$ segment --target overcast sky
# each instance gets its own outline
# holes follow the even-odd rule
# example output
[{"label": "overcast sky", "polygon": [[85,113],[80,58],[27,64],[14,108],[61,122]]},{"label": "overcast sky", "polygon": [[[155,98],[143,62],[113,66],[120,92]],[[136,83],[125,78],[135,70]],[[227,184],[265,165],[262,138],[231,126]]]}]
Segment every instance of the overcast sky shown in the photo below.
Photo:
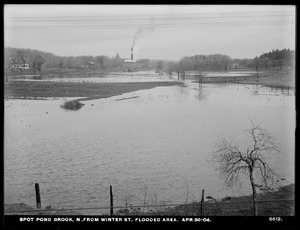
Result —
[{"label": "overcast sky", "polygon": [[275,49],[281,49],[286,48],[295,49],[295,6],[248,5],[125,5],[4,5],[4,37],[5,47],[27,48],[45,51],[61,56],[100,55],[115,56],[118,51],[121,58],[130,58],[130,49],[133,47],[135,58],[166,59],[177,60],[185,56],[190,56],[198,54],[213,54],[218,53],[228,55],[233,58],[252,58]]}]

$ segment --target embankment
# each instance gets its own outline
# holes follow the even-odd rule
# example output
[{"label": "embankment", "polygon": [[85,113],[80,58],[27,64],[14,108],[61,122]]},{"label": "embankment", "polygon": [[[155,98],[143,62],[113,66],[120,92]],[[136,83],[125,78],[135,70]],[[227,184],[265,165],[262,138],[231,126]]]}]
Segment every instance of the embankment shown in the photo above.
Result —
[{"label": "embankment", "polygon": [[4,86],[4,93],[5,99],[39,99],[43,98],[64,97],[83,97],[80,101],[97,99],[106,98],[123,94],[135,91],[142,90],[151,89],[156,87],[167,86],[183,85],[184,84],[176,81],[172,82],[137,82],[115,83],[97,83],[79,82],[81,83],[73,82],[61,82],[39,81],[15,81],[11,82],[6,82]]},{"label": "embankment", "polygon": [[[258,214],[260,216],[288,216],[295,215],[295,184],[292,184],[280,187],[277,191],[273,191],[262,193],[257,194]],[[240,196],[238,197],[228,197],[218,200],[208,199],[204,202],[203,209],[203,216],[253,216],[253,204],[251,196]],[[198,215],[199,211],[200,203],[196,201],[195,203],[184,205],[171,209],[171,213],[181,215]]]},{"label": "embankment", "polygon": [[[258,201],[266,201],[264,202],[258,202],[258,216],[291,216],[295,215],[295,184],[291,184],[280,187],[277,191],[273,191],[259,194],[257,198]],[[214,201],[206,199],[203,206],[203,216],[253,216],[253,205],[251,196],[240,196],[238,197],[228,197]],[[133,216],[138,215],[152,216],[150,215],[175,216],[200,216],[200,202],[194,202],[172,208],[164,207],[159,208],[159,211],[154,209],[153,211],[143,213],[140,211],[133,211],[127,210],[124,214]],[[79,212],[70,210],[57,210],[49,208],[43,209],[35,209],[22,203],[23,204],[4,204],[4,214],[7,215],[83,215]],[[118,215],[123,215],[119,212],[114,212]],[[273,202],[277,200],[281,202]],[[290,200],[288,202],[284,200]]]}]

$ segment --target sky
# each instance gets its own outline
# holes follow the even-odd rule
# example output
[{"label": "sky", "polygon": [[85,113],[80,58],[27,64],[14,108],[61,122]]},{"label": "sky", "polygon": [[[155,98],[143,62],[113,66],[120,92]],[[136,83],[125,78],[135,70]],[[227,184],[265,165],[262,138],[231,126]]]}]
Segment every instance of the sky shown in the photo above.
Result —
[{"label": "sky", "polygon": [[39,50],[52,53],[61,56],[76,56],[89,55],[94,56],[105,55],[113,58],[118,52],[121,58],[130,58],[131,47],[134,51],[134,59],[143,58],[177,60],[185,56],[216,54],[223,54],[235,58],[253,58],[271,50],[284,48],[295,49],[295,33],[296,7],[291,5],[100,5],[9,5],[4,5],[4,47],[26,48]]}]

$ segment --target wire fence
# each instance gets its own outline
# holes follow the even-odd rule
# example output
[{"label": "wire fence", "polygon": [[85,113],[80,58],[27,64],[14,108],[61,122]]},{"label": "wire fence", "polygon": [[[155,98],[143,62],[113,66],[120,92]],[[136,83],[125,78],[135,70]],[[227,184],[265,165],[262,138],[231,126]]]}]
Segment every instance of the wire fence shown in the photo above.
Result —
[{"label": "wire fence", "polygon": [[[157,202],[154,204],[149,204],[145,202],[143,205],[134,205],[114,206],[112,188],[110,185],[110,206],[84,207],[76,207],[70,208],[54,209],[49,206],[42,209],[39,187],[38,183],[35,184],[36,196],[36,209],[25,207],[17,209],[8,209],[4,211],[6,215],[66,215],[101,215],[120,216],[125,215],[140,216],[144,215],[149,216],[149,215],[180,216],[293,216],[295,213],[295,199],[275,199],[255,200],[249,199],[242,201],[234,201],[228,200],[224,201],[210,200],[204,201],[204,190],[202,190],[202,198],[200,202],[186,203],[176,203],[172,204],[165,202]],[[82,214],[84,213],[90,213],[88,214]]]},{"label": "wire fence", "polygon": [[[57,209],[48,208],[44,209],[20,210],[16,211],[12,210],[5,211],[6,215],[20,213],[18,214],[39,215],[82,215],[81,211],[93,210],[93,215],[109,215],[113,216],[118,215],[159,215],[196,216],[250,216],[254,215],[253,201],[242,201],[238,202],[210,202],[186,204],[171,204],[149,205],[119,206],[113,207],[114,212],[109,214],[110,206],[88,207],[80,207]],[[277,200],[257,200],[256,203],[258,207],[258,211],[257,215],[262,216],[294,216],[294,199],[279,199]]]}]

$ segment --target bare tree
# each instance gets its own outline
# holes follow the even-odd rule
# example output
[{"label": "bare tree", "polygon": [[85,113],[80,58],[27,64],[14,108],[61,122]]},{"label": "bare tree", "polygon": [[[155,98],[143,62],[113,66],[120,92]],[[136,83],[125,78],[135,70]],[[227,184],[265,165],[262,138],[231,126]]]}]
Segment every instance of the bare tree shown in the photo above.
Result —
[{"label": "bare tree", "polygon": [[261,59],[257,57],[256,56],[250,64],[250,66],[255,67],[257,74],[257,78],[259,78],[259,68],[263,66],[263,63]]},{"label": "bare tree", "polygon": [[164,65],[165,63],[163,61],[159,60],[156,64],[156,71],[162,71],[164,69]]},{"label": "bare tree", "polygon": [[98,56],[97,55],[96,60],[99,64],[101,69],[104,69],[105,65],[104,66],[105,63],[108,59],[108,57],[101,55],[102,56]]},{"label": "bare tree", "polygon": [[[206,56],[203,56],[202,62],[198,61],[197,65],[196,63],[196,68],[198,72],[199,76],[198,75],[199,85],[199,93],[200,91],[200,87],[202,90],[202,85],[204,77],[205,77],[203,73],[204,69],[205,71],[204,57]],[[200,93],[199,96],[200,98]]]},{"label": "bare tree", "polygon": [[20,62],[25,66],[25,65],[29,58],[29,53],[25,50],[20,49],[19,51],[18,49],[16,53],[17,57],[17,58],[19,61]]},{"label": "bare tree", "polygon": [[46,61],[46,59],[40,55],[36,55],[33,61],[33,70],[36,71],[36,70],[41,71],[42,67],[42,66]]},{"label": "bare tree", "polygon": [[249,179],[252,190],[252,196],[254,204],[254,214],[257,215],[256,198],[257,192],[257,188],[264,190],[276,187],[279,177],[277,173],[271,168],[267,161],[267,157],[276,152],[279,152],[278,148],[271,133],[267,129],[255,124],[250,119],[252,127],[244,131],[250,138],[249,146],[244,150],[241,149],[238,144],[232,142],[232,141],[222,137],[215,145],[215,150],[213,154],[213,160],[216,164],[221,177],[225,179],[226,185],[231,186],[238,182],[240,179],[240,173],[245,174]]}]

